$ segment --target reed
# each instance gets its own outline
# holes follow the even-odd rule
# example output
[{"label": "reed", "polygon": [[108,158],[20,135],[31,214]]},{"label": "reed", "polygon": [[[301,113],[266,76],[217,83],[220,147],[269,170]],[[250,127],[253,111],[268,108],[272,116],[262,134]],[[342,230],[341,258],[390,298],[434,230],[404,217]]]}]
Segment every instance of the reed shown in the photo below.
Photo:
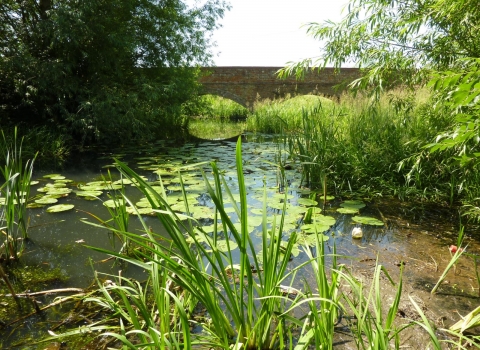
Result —
[{"label": "reed", "polygon": [[32,160],[28,160],[24,165],[22,157],[22,151],[23,137],[19,140],[17,136],[17,129],[15,129],[12,142],[10,143],[2,129],[2,139],[0,145],[0,149],[4,158],[5,164],[0,169],[4,182],[0,190],[3,198],[3,202],[1,206],[0,224],[2,225],[3,241],[0,255],[5,259],[18,259],[23,250],[24,240],[28,239],[28,224],[27,203],[30,197],[30,183],[32,176],[34,162],[36,155]]}]

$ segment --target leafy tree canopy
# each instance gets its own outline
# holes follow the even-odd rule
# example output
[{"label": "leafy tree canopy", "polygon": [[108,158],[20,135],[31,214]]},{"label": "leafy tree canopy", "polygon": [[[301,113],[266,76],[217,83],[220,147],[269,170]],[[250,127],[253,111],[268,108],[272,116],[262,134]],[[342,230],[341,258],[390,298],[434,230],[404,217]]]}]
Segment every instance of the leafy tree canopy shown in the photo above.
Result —
[{"label": "leafy tree canopy", "polygon": [[197,70],[190,67],[210,62],[211,33],[217,26],[217,21],[229,7],[223,0],[205,0],[189,6],[186,1],[178,0],[35,0],[29,1],[1,0],[0,5],[0,109],[3,124],[7,119],[11,124],[49,125],[84,142],[99,140],[117,142],[122,139],[144,137],[159,131],[168,132],[167,126],[178,127],[183,106],[196,92]]},{"label": "leafy tree canopy", "polygon": [[306,70],[315,67],[333,66],[339,68],[346,63],[354,63],[364,70],[365,75],[351,84],[351,88],[368,90],[378,97],[381,92],[393,86],[406,86],[411,88],[427,82],[433,88],[434,98],[432,105],[449,110],[454,118],[451,128],[440,134],[428,147],[431,151],[446,150],[455,150],[457,159],[462,165],[473,164],[480,159],[479,141],[480,127],[480,35],[480,8],[478,0],[352,0],[346,8],[346,14],[340,22],[311,23],[307,25],[307,33],[325,43],[319,56],[292,63],[279,71],[280,78],[295,73],[300,79]]}]

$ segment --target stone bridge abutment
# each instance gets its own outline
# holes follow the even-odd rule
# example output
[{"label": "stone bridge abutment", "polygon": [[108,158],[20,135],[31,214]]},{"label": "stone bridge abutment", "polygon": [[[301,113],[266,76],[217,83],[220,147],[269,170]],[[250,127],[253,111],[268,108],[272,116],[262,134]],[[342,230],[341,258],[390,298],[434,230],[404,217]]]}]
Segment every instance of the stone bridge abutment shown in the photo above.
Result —
[{"label": "stone bridge abutment", "polygon": [[341,84],[347,84],[360,77],[360,71],[356,68],[342,68],[338,73],[332,68],[325,68],[320,71],[316,70],[307,72],[303,80],[298,80],[294,77],[290,77],[286,79],[277,79],[276,72],[283,67],[204,67],[200,81],[202,85],[202,93],[221,96],[232,100],[246,107],[251,109],[256,101],[261,100],[268,99],[272,100],[284,97],[288,95],[305,95],[310,94],[332,96],[341,94],[341,90],[335,90],[334,87]]}]

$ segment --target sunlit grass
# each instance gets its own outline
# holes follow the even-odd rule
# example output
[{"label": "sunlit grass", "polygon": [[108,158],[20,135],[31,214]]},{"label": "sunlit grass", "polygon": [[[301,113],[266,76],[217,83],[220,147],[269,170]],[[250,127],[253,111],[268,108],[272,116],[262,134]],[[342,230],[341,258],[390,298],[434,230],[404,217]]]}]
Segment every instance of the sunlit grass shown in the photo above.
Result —
[{"label": "sunlit grass", "polygon": [[213,119],[203,118],[193,118],[189,121],[188,128],[189,134],[200,139],[207,139],[211,140],[228,139],[238,136],[243,132],[245,126],[245,122],[234,122],[226,120]]},{"label": "sunlit grass", "polygon": [[219,118],[243,118],[247,117],[248,113],[248,109],[244,107],[236,102],[226,98],[220,96],[210,95],[205,95],[200,97],[201,103],[204,107],[199,113],[198,117]]},{"label": "sunlit grass", "polygon": [[320,105],[326,108],[333,105],[332,100],[320,96],[310,95],[303,95],[305,96],[288,97],[284,99],[272,100],[274,101],[266,100],[256,102],[254,106],[254,112],[248,117],[246,127],[248,131],[256,132],[271,133],[277,134],[299,130],[302,126],[302,110],[308,110]]}]

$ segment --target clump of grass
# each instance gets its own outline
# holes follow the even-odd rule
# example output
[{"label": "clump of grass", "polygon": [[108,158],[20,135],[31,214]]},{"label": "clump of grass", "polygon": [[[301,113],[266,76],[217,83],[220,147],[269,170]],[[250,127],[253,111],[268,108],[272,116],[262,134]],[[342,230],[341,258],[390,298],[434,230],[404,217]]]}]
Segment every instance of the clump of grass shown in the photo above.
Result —
[{"label": "clump of grass", "polygon": [[24,167],[22,156],[22,149],[23,139],[17,139],[17,128],[15,130],[12,143],[10,143],[2,129],[2,140],[0,140],[0,147],[5,163],[0,169],[4,182],[0,190],[2,197],[2,203],[0,205],[0,222],[3,242],[0,246],[0,257],[7,260],[12,259],[17,260],[23,250],[24,240],[28,238],[28,222],[27,205],[30,195],[30,182],[32,177],[34,158],[26,162]]},{"label": "clump of grass", "polygon": [[190,135],[201,139],[209,139],[213,140],[218,139],[229,139],[237,136],[241,134],[244,128],[245,123],[241,122],[235,122],[223,120],[219,120],[216,118],[214,119],[204,119],[200,120],[196,119],[190,120],[188,126],[188,130]]},{"label": "clump of grass", "polygon": [[302,109],[308,110],[315,107],[322,106],[326,108],[334,104],[331,100],[320,96],[312,95],[303,95],[305,96],[287,97],[283,99],[273,100],[265,100],[256,102],[254,106],[254,112],[247,120],[246,129],[253,132],[272,133],[277,134],[300,130],[302,126]]}]

